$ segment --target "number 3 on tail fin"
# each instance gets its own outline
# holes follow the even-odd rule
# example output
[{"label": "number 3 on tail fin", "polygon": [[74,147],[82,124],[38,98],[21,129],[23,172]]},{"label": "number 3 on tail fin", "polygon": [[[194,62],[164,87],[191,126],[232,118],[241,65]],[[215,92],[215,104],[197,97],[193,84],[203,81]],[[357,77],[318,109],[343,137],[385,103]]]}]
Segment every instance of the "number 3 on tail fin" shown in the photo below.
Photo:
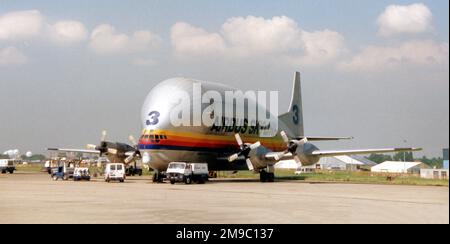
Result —
[{"label": "number 3 on tail fin", "polygon": [[299,109],[297,105],[294,105],[292,110],[293,114],[293,122],[296,126],[297,125],[299,124]]}]

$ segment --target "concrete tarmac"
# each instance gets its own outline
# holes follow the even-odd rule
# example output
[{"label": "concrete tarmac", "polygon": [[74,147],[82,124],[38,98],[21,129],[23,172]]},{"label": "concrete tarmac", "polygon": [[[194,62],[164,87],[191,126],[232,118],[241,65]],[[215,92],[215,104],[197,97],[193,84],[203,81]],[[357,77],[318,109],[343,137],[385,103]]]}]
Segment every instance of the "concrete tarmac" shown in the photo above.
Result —
[{"label": "concrete tarmac", "polygon": [[326,183],[308,183],[300,181],[280,181],[273,183],[262,183],[252,180],[213,180],[203,185],[195,184],[190,185],[178,184],[172,185],[168,183],[158,184],[152,183],[149,176],[131,177],[123,183],[106,183],[100,177],[89,182],[52,181],[47,174],[17,172],[13,174],[0,175],[0,223],[251,223],[444,223],[449,224],[449,187],[410,186]]}]

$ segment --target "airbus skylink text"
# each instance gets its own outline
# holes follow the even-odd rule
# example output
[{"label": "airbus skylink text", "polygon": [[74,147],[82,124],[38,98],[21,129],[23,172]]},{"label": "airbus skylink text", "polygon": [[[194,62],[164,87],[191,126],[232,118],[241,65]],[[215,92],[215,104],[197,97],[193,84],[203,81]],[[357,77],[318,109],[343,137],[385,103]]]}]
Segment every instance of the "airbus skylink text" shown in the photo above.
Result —
[{"label": "airbus skylink text", "polygon": [[278,127],[278,91],[269,91],[269,104],[267,104],[267,91],[248,91],[244,92],[239,90],[221,92],[212,90],[202,92],[202,86],[199,82],[193,84],[192,96],[187,92],[183,90],[174,91],[171,95],[179,100],[170,112],[170,121],[173,126],[205,126],[209,127],[234,126],[244,127],[251,126],[258,127],[262,129],[277,131]]}]

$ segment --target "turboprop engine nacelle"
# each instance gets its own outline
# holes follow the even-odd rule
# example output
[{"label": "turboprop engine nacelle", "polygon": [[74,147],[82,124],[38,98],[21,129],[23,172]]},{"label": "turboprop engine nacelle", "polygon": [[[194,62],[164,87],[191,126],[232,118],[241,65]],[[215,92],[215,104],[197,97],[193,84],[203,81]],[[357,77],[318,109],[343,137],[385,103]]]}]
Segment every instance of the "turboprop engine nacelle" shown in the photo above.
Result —
[{"label": "turboprop engine nacelle", "polygon": [[302,141],[292,141],[297,145],[296,154],[300,160],[302,165],[305,166],[311,165],[316,163],[321,159],[319,158],[321,157],[312,155],[312,151],[313,152],[319,149],[316,146],[311,143]]}]

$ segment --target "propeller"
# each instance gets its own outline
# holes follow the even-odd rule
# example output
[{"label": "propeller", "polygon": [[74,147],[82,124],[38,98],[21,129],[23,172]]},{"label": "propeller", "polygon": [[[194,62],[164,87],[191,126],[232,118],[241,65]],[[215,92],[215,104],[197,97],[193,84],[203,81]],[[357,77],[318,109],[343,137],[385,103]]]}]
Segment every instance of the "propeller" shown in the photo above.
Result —
[{"label": "propeller", "polygon": [[237,159],[242,156],[245,157],[247,166],[250,170],[254,170],[253,164],[249,156],[251,152],[261,146],[261,143],[258,141],[252,144],[248,143],[243,143],[242,139],[239,134],[235,134],[235,138],[240,148],[240,151],[230,156],[229,156],[228,160],[229,162],[233,162]]},{"label": "propeller", "polygon": [[[138,148],[138,144],[134,137],[131,134],[128,139],[131,143],[131,147],[134,149],[130,149],[127,144],[121,143],[110,143],[106,141],[107,135],[106,129],[101,132],[101,140],[99,145],[89,144],[86,145],[87,149],[96,150],[100,152],[99,155],[100,157],[107,153],[113,155],[122,159],[125,154],[129,156],[123,159],[126,165],[127,164],[133,161],[138,157],[142,157]],[[130,151],[132,153],[129,155]]]},{"label": "propeller", "polygon": [[138,157],[141,157],[140,151],[138,147],[138,144],[134,137],[131,134],[128,138],[135,150],[133,153],[126,158],[125,158],[124,162],[127,164],[133,161]]},{"label": "propeller", "polygon": [[281,131],[280,134],[283,140],[286,144],[287,148],[285,151],[281,153],[282,156],[280,157],[277,155],[280,158],[276,159],[278,160],[287,153],[291,153],[294,157],[293,157],[296,162],[299,166],[302,166],[302,164],[299,157],[298,156],[296,151],[299,146],[303,146],[304,144],[308,142],[307,137],[305,137],[301,140],[300,141],[290,140],[285,131]]},{"label": "propeller", "polygon": [[106,130],[103,130],[102,133],[101,140],[103,143],[106,139],[107,134]]},{"label": "propeller", "polygon": [[98,150],[100,153],[100,157],[105,153],[117,154],[117,150],[115,149],[108,148],[108,146],[106,140],[107,133],[106,130],[103,130],[101,136],[101,140],[99,145],[89,144],[86,145],[86,148],[92,150]]}]

